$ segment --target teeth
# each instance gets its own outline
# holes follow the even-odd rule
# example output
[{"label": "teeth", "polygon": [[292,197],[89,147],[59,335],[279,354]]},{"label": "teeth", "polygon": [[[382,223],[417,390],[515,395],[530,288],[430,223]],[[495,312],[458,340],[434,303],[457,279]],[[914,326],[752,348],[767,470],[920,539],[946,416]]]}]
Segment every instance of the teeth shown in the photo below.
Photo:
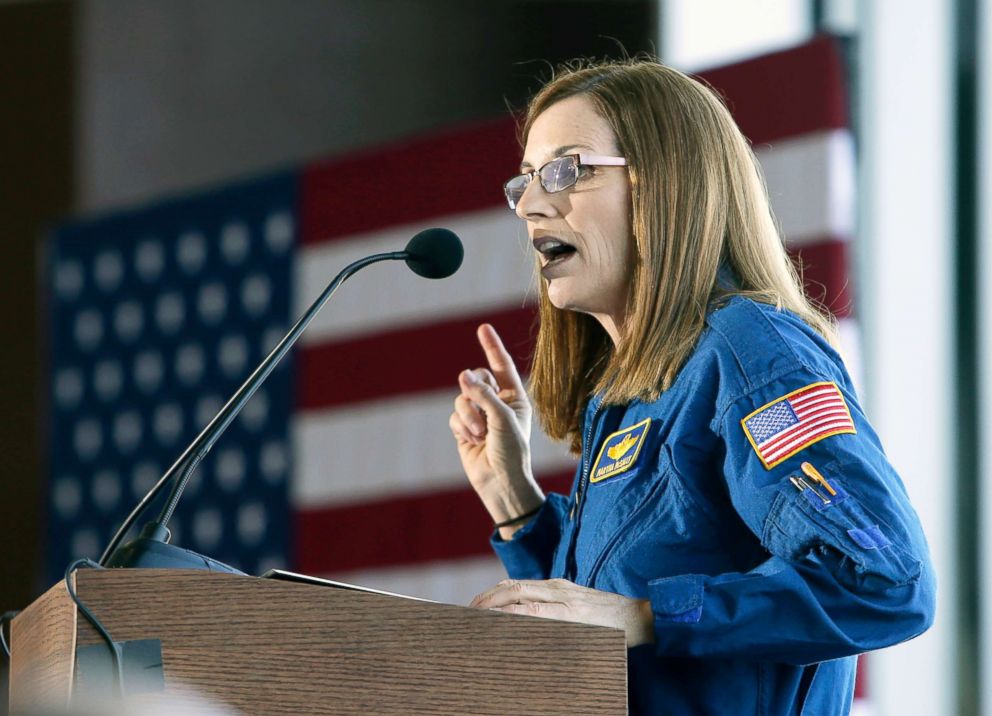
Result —
[{"label": "teeth", "polygon": [[555,249],[566,245],[563,242],[551,239],[544,241],[540,242],[538,246],[538,251],[543,253],[547,251]]}]

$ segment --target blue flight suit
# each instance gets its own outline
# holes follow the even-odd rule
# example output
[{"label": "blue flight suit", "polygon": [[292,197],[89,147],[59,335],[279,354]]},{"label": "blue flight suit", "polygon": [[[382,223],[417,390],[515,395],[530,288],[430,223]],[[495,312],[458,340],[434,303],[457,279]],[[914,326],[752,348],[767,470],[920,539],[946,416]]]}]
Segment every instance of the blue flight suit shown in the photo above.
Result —
[{"label": "blue flight suit", "polygon": [[795,314],[736,295],[708,315],[707,326],[672,387],[654,402],[602,407],[597,396],[586,409],[582,458],[570,497],[550,493],[539,514],[506,542],[494,534],[492,544],[512,579],[565,578],[581,585],[652,602],[655,643],[628,649],[630,713],[682,716],[727,715],[848,714],[853,697],[856,654],[916,637],[931,625],[935,610],[935,578],[924,534],[904,488],[858,403],[852,382],[837,352]]}]

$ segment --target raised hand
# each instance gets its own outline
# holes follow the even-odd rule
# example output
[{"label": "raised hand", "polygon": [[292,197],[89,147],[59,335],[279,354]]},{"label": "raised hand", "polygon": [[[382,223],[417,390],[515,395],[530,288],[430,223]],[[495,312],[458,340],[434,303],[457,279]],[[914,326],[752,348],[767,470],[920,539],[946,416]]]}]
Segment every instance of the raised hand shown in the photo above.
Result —
[{"label": "raised hand", "polygon": [[[501,522],[531,511],[543,502],[543,494],[533,478],[530,455],[531,405],[516,367],[498,335],[490,324],[479,326],[477,334],[489,366],[462,371],[458,379],[460,391],[454,402],[454,411],[449,418],[449,426],[455,438],[463,468],[471,484],[496,522]],[[502,531],[505,538],[522,525],[515,525]]]}]

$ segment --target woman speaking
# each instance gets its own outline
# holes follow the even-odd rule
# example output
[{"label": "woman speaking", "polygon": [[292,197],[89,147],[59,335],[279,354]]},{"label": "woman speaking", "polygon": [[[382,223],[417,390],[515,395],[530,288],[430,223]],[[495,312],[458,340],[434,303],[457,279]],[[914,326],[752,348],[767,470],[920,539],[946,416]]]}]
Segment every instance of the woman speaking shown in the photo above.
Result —
[{"label": "woman speaking", "polygon": [[[755,157],[723,104],[707,86],[656,62],[636,60],[572,68],[556,76],[531,101],[522,130],[525,148],[520,173],[504,184],[508,204],[526,224],[540,270],[540,322],[528,392],[494,329],[484,324],[477,333],[489,366],[462,372],[450,424],[465,473],[496,524],[493,545],[511,578],[475,598],[472,606],[624,629],[627,639],[631,714],[848,714],[853,696],[856,654],[910,639],[927,629],[934,617],[935,581],[926,541],[906,492],[862,410],[837,346],[834,323],[806,300],[775,225]],[[570,496],[542,493],[533,476],[529,452],[532,408],[550,438],[568,441],[580,461]]]}]

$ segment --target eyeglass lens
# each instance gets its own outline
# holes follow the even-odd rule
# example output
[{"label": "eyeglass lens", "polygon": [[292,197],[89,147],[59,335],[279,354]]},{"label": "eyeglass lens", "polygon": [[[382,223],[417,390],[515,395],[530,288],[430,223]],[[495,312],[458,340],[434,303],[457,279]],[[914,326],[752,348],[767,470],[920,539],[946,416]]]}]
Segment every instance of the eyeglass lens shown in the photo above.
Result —
[{"label": "eyeglass lens", "polygon": [[[578,169],[574,157],[567,156],[554,159],[542,166],[538,171],[538,176],[543,189],[549,193],[559,192],[575,184],[578,174]],[[509,180],[504,187],[506,196],[511,209],[515,209],[517,204],[529,185],[532,177],[528,174],[521,174]]]}]

